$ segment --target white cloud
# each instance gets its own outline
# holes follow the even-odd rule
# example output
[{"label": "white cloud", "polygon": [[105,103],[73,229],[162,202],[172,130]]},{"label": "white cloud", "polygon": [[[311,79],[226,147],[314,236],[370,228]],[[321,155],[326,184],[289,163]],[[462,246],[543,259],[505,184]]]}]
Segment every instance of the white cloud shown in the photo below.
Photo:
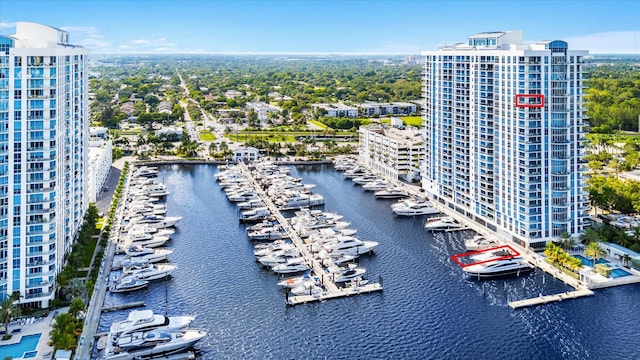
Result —
[{"label": "white cloud", "polygon": [[604,32],[565,38],[564,41],[568,42],[570,49],[583,50],[588,50],[592,54],[636,54],[640,53],[640,31],[619,31],[615,32]]},{"label": "white cloud", "polygon": [[112,44],[110,41],[104,39],[104,37],[96,27],[92,26],[63,26],[61,29],[68,32],[70,37],[70,43],[80,45],[95,53],[111,52]]},{"label": "white cloud", "polygon": [[0,22],[0,29],[13,28],[15,28],[16,24],[15,22]]}]

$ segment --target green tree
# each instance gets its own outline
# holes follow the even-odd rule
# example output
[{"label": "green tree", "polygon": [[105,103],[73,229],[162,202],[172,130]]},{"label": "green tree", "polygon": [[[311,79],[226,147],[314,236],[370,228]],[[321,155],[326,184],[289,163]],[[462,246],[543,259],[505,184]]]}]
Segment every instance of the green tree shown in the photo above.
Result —
[{"label": "green tree", "polygon": [[574,239],[566,232],[564,232],[560,235],[559,239],[560,245],[563,250],[567,251],[571,249],[575,244],[575,243]]},{"label": "green tree", "polygon": [[600,246],[599,242],[592,242],[587,245],[587,246],[584,252],[586,256],[590,257],[592,258],[594,267],[597,262],[598,259],[604,257],[605,253],[603,249]]},{"label": "green tree", "polygon": [[625,253],[622,258],[622,259],[624,266],[629,266],[629,262],[632,260],[631,256]]},{"label": "green tree", "polygon": [[20,297],[20,292],[15,292],[0,302],[0,320],[4,325],[6,334],[9,334],[8,328],[10,322],[12,318],[19,316],[21,312],[19,307],[17,305],[17,301]]},{"label": "green tree", "polygon": [[86,310],[86,306],[84,302],[80,297],[77,297],[72,300],[70,305],[69,308],[68,313],[77,319],[81,313],[82,313]]}]

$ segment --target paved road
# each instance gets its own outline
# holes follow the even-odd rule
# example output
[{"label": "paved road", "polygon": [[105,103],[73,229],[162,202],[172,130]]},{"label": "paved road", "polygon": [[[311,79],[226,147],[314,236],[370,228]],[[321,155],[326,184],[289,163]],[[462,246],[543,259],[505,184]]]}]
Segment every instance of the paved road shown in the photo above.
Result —
[{"label": "paved road", "polygon": [[[116,247],[117,235],[119,232],[118,219],[121,219],[122,205],[116,215],[116,221],[111,233],[105,253],[96,282],[93,295],[87,308],[87,315],[82,333],[76,351],[75,359],[90,359],[96,333],[106,292],[108,285],[108,277]],[[116,160],[112,166],[106,186],[108,186],[109,190],[101,193],[98,197],[96,204],[99,210],[106,215],[111,205],[114,190],[116,187],[125,161],[131,160],[131,158],[127,157]]]}]

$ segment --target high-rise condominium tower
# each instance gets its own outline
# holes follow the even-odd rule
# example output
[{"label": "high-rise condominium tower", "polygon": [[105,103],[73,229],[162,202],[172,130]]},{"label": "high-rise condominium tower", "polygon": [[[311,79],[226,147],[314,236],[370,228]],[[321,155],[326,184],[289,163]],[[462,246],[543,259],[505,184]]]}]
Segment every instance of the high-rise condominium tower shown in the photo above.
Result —
[{"label": "high-rise condominium tower", "polygon": [[426,100],[424,121],[427,153],[422,175],[424,188],[434,199],[479,223],[520,244],[537,248],[565,233],[573,235],[583,231],[589,206],[585,183],[583,155],[584,126],[583,91],[583,58],[588,51],[569,50],[567,42],[557,40],[527,44],[523,43],[521,31],[479,33],[469,37],[468,42],[423,52],[426,57],[424,89]]},{"label": "high-rise condominium tower", "polygon": [[56,276],[61,270],[65,254],[69,253],[88,206],[86,187],[87,168],[88,112],[87,49],[69,44],[67,32],[44,25],[23,22],[16,25],[16,34],[0,37],[0,300],[17,291],[21,294],[20,302],[45,307],[54,296],[56,288]]}]

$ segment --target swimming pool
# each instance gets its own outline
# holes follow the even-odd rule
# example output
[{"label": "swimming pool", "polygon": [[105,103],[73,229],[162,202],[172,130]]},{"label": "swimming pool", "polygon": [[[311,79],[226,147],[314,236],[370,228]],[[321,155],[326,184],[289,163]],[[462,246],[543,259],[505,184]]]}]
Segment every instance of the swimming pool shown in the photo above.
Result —
[{"label": "swimming pool", "polygon": [[632,274],[621,268],[615,268],[612,270],[611,277],[612,278],[617,278],[626,276],[630,276]]},{"label": "swimming pool", "polygon": [[[586,266],[593,267],[593,260],[588,258],[581,255],[575,255],[573,256],[581,260],[583,266]],[[596,261],[596,264],[608,264],[609,262],[608,260],[604,259],[601,258]]]},{"label": "swimming pool", "polygon": [[0,345],[0,353],[2,353],[3,358],[10,357],[15,359],[22,358],[34,358],[37,354],[36,350],[41,334],[35,334],[31,335],[23,336],[19,343],[7,345]]}]

